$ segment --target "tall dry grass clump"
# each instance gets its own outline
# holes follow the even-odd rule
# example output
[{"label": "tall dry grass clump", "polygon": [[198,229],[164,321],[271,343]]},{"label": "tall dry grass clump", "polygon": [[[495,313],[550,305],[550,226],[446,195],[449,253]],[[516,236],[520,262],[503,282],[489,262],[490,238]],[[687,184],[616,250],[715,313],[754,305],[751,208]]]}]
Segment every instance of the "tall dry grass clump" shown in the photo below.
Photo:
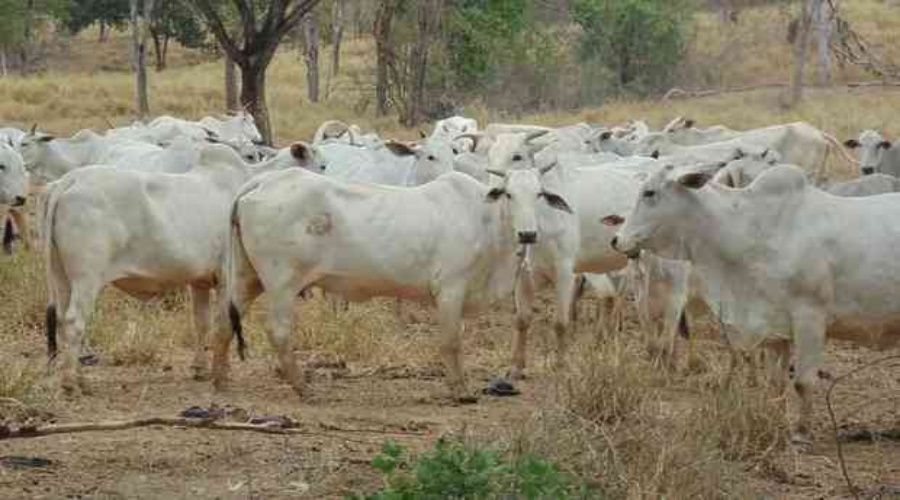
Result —
[{"label": "tall dry grass clump", "polygon": [[[515,453],[536,453],[550,458],[568,471],[585,478],[611,498],[744,498],[754,494],[747,480],[748,469],[775,467],[769,461],[788,444],[788,426],[784,418],[783,399],[766,384],[754,384],[750,374],[743,371],[732,376],[730,386],[724,386],[729,377],[721,360],[707,360],[706,365],[714,367],[702,375],[686,377],[654,366],[644,350],[642,342],[628,333],[609,338],[582,340],[574,349],[567,367],[556,374],[550,399],[512,431],[509,444]],[[701,355],[722,358],[721,349],[704,349]]]}]

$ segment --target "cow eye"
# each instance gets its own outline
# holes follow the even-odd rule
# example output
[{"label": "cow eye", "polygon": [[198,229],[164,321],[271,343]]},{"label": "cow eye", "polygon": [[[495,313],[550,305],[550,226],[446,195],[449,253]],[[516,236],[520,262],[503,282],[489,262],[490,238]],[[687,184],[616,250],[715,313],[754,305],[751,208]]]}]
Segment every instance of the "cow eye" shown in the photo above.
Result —
[{"label": "cow eye", "polygon": [[7,169],[6,165],[2,164],[0,164],[0,171],[5,171]]},{"label": "cow eye", "polygon": [[435,161],[436,159],[437,158],[433,155],[428,155],[427,159],[430,161]]},{"label": "cow eye", "polygon": [[521,154],[514,154],[512,158],[513,161],[522,161],[523,158]]},{"label": "cow eye", "polygon": [[646,198],[652,198],[654,195],[655,197],[656,192],[655,190],[645,190],[642,194],[643,197]]}]

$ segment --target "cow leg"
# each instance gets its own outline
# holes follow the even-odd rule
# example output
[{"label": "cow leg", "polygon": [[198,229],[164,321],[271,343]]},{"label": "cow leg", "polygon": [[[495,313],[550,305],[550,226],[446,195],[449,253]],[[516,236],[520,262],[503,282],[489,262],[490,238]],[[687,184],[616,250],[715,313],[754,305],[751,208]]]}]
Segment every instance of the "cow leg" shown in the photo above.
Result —
[{"label": "cow leg", "polygon": [[10,210],[10,215],[15,223],[17,231],[25,249],[30,252],[33,249],[32,240],[27,222],[27,215],[24,211],[24,207],[16,209]]},{"label": "cow leg", "polygon": [[769,383],[774,385],[779,394],[783,394],[787,387],[786,383],[789,377],[790,357],[790,340],[776,340],[766,344],[767,353],[765,371]]},{"label": "cow leg", "polygon": [[70,303],[63,321],[65,334],[64,342],[66,346],[61,365],[61,371],[62,375],[61,384],[64,390],[73,391],[80,389],[84,392],[89,392],[80,367],[79,354],[81,350],[86,326],[93,311],[97,296],[103,284],[92,280],[81,280],[72,282]]},{"label": "cow leg", "polygon": [[564,263],[559,266],[557,274],[556,287],[558,305],[556,313],[557,317],[554,326],[554,331],[556,339],[556,362],[557,368],[563,366],[570,334],[571,320],[571,316],[576,290],[577,281],[576,276],[572,270],[574,266],[570,263]]},{"label": "cow leg", "polygon": [[524,378],[529,330],[533,319],[533,305],[535,289],[534,280],[531,273],[523,273],[516,284],[514,297],[515,309],[515,328],[511,364],[508,377],[515,380]]},{"label": "cow leg", "polygon": [[792,312],[792,322],[797,355],[795,380],[794,387],[798,394],[800,401],[799,419],[793,437],[793,442],[801,444],[811,444],[811,426],[813,415],[813,395],[819,367],[823,364],[824,360],[826,320],[823,314],[814,307],[804,307]]},{"label": "cow leg", "polygon": [[255,276],[247,280],[244,275],[239,274],[232,285],[233,289],[230,300],[223,284],[217,290],[217,302],[218,316],[211,345],[212,355],[212,378],[214,390],[221,391],[226,389],[230,367],[229,355],[232,338],[236,326],[233,321],[240,323],[241,319],[254,301],[263,291]]},{"label": "cow leg", "polygon": [[440,353],[447,370],[446,380],[453,399],[464,403],[474,402],[475,398],[467,392],[462,363],[461,332],[464,295],[463,291],[444,290],[438,299],[438,310],[442,336],[440,346]]},{"label": "cow leg", "polygon": [[210,289],[196,286],[190,286],[193,326],[194,334],[196,335],[194,349],[194,357],[190,367],[192,372],[193,379],[198,380],[204,380],[209,376],[207,351],[208,335],[210,327]]},{"label": "cow leg", "polygon": [[305,382],[303,372],[297,365],[292,346],[292,342],[295,319],[294,310],[294,298],[298,293],[293,290],[281,289],[272,291],[269,296],[269,327],[268,331],[270,343],[276,350],[282,375],[292,387],[298,396],[302,396]]}]

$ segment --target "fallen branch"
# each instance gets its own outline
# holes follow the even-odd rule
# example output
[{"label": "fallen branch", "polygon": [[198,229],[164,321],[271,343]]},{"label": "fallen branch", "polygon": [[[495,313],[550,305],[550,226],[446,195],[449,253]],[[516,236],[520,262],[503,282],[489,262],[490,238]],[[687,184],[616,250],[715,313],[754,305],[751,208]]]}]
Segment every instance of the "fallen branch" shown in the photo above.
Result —
[{"label": "fallen branch", "polygon": [[832,425],[834,438],[836,445],[839,462],[844,479],[852,495],[858,500],[860,499],[859,492],[849,475],[843,453],[842,441],[840,435],[837,421],[831,400],[832,392],[838,383],[860,372],[887,361],[900,359],[900,355],[895,355],[882,358],[863,365],[833,379],[826,393],[826,405]]},{"label": "fallen branch", "polygon": [[[333,435],[296,428],[288,428],[270,425],[263,425],[229,422],[223,422],[213,419],[199,419],[179,417],[150,417],[141,419],[114,421],[105,421],[89,423],[80,423],[58,424],[42,426],[23,426],[15,429],[0,424],[0,440],[41,437],[59,434],[106,431],[115,431],[152,426],[182,427],[200,429],[255,432],[269,434],[317,436],[324,437],[334,437]],[[424,435],[420,433],[394,431],[389,434]]]}]

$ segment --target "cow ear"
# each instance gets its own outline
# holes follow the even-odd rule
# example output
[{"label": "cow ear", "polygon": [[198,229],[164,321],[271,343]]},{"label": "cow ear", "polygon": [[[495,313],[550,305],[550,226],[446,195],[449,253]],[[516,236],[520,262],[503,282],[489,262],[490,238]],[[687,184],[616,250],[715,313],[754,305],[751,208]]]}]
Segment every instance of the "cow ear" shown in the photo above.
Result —
[{"label": "cow ear", "polygon": [[601,223],[607,226],[614,227],[622,224],[625,222],[625,218],[616,214],[612,214],[614,215],[609,215],[600,219]]},{"label": "cow ear", "polygon": [[487,194],[485,198],[485,202],[494,202],[498,200],[502,196],[506,193],[503,188],[495,187],[490,190]]},{"label": "cow ear", "polygon": [[853,149],[857,148],[861,145],[860,144],[856,139],[849,139],[845,141],[844,141],[843,145],[848,148]]},{"label": "cow ear", "polygon": [[306,144],[301,142],[297,142],[290,146],[290,152],[293,157],[302,163],[306,163],[310,160],[312,156],[312,152],[310,147]]},{"label": "cow ear", "polygon": [[691,119],[686,119],[684,123],[684,128],[693,128],[695,124],[695,120]]},{"label": "cow ear", "polygon": [[406,143],[390,140],[384,144],[386,148],[394,154],[398,156],[409,156],[415,154],[415,150]]},{"label": "cow ear", "polygon": [[889,149],[893,146],[892,145],[891,141],[883,140],[885,141],[880,142],[878,146],[882,149]]},{"label": "cow ear", "polygon": [[37,138],[37,142],[45,143],[48,142],[55,140],[55,136],[49,135],[44,135]]},{"label": "cow ear", "polygon": [[566,212],[572,214],[573,212],[571,208],[565,200],[564,198],[557,194],[545,191],[542,191],[540,194],[547,202],[549,206],[558,210]]},{"label": "cow ear", "polygon": [[709,174],[701,172],[693,172],[682,175],[678,180],[678,183],[683,186],[692,189],[699,189],[706,185],[711,178]]}]

